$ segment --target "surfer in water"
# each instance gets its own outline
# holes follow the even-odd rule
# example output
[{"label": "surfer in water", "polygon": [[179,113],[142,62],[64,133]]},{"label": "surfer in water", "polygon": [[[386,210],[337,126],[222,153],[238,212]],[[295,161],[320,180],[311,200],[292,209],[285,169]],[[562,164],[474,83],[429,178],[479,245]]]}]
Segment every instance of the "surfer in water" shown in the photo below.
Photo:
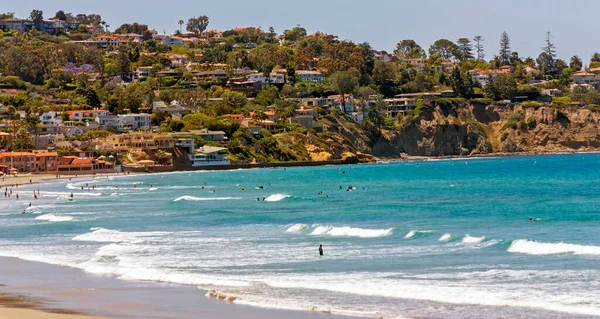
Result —
[{"label": "surfer in water", "polygon": [[322,244],[320,244],[319,248],[319,252],[320,256],[323,256],[324,255],[323,248]]}]

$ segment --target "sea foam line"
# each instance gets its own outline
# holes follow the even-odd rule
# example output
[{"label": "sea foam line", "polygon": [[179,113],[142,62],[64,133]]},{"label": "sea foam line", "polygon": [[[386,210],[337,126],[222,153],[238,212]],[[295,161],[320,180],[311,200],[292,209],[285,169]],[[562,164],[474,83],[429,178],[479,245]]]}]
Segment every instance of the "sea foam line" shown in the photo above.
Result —
[{"label": "sea foam line", "polygon": [[507,251],[513,253],[518,253],[532,255],[545,255],[568,254],[591,256],[600,256],[600,246],[581,245],[564,243],[563,242],[551,243],[545,243],[523,239],[519,239],[512,242],[511,246],[509,247]]},{"label": "sea foam line", "polygon": [[370,238],[385,237],[393,234],[394,228],[384,229],[368,229],[348,227],[317,226],[310,235],[319,235],[323,236],[325,235],[337,237],[351,237]]},{"label": "sea foam line", "polygon": [[172,201],[176,202],[183,201],[209,201],[228,200],[237,200],[242,199],[239,197],[212,197],[214,198],[207,197],[202,197],[186,196],[182,196]]},{"label": "sea foam line", "polygon": [[42,220],[52,222],[59,222],[72,221],[74,218],[70,216],[59,215],[51,214],[44,214],[46,215],[42,215],[35,218],[37,220]]}]

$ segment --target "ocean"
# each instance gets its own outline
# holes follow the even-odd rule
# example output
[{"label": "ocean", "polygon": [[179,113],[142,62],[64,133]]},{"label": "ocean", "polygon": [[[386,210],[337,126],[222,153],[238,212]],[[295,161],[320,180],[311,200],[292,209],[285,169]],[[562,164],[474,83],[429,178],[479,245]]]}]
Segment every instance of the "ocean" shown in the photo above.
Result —
[{"label": "ocean", "polygon": [[[600,318],[600,154],[556,155],[390,162],[358,165],[192,172],[89,178],[18,187],[11,198],[0,198],[0,255],[73,267],[126,280],[165,282],[195,286],[236,303],[260,307],[322,312],[377,318]],[[325,256],[319,256],[318,245],[323,244]],[[40,188],[40,195],[34,200],[32,191]]]}]

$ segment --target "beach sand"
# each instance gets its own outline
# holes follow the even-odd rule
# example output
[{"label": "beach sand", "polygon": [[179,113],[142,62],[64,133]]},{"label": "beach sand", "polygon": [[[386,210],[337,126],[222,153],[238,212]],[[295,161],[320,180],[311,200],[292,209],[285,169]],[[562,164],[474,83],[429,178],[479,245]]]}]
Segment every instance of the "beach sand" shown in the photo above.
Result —
[{"label": "beach sand", "polygon": [[[16,258],[0,257],[0,318],[66,319],[127,318],[195,319],[202,318],[229,319],[341,319],[345,317],[321,313],[259,308],[212,299],[206,296],[207,292],[194,286],[189,286],[150,282],[131,282],[119,280],[113,277],[92,275],[78,269],[22,260]],[[91,315],[98,317],[85,317]]]},{"label": "beach sand", "polygon": [[66,314],[58,314],[39,311],[35,310],[14,308],[0,308],[0,319],[64,319],[101,319],[101,317],[96,317],[76,315]]}]

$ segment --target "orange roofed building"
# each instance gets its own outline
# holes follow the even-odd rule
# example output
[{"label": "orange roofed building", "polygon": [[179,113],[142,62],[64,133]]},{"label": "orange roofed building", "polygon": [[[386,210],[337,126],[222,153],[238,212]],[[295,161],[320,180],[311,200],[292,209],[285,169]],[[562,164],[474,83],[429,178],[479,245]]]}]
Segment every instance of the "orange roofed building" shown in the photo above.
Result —
[{"label": "orange roofed building", "polygon": [[2,152],[0,155],[0,171],[7,173],[11,169],[15,169],[19,172],[55,172],[59,163],[57,152]]}]

